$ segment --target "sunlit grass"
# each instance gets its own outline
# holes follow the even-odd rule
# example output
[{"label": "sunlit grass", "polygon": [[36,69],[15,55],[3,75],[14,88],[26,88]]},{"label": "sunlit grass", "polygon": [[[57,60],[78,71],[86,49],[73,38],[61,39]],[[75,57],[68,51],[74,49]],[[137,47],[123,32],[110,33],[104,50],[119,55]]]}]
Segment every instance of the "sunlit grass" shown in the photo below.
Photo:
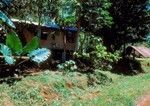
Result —
[{"label": "sunlit grass", "polygon": [[142,95],[146,93],[146,91],[150,90],[150,73],[141,74],[136,76],[126,76],[113,74],[109,72],[102,72],[110,78],[112,78],[112,82],[108,84],[104,85],[100,85],[88,86],[88,75],[86,74],[82,74],[74,72],[73,73],[69,73],[66,75],[61,74],[63,73],[55,72],[45,71],[36,76],[29,76],[25,78],[24,77],[21,81],[17,81],[13,84],[15,85],[9,86],[10,85],[4,83],[0,85],[0,105],[4,105],[8,103],[17,106],[21,106],[19,105],[26,106],[34,105],[37,106],[60,106],[64,105],[64,106],[68,105],[79,106],[133,106],[138,98]]}]

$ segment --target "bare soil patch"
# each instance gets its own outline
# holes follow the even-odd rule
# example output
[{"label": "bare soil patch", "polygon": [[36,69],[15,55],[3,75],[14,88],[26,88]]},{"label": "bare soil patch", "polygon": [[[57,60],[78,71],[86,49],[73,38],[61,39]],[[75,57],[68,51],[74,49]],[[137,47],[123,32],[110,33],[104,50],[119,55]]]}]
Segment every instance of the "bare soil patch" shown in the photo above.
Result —
[{"label": "bare soil patch", "polygon": [[53,91],[53,90],[46,86],[44,86],[40,88],[41,90],[41,95],[43,96],[45,101],[49,101],[49,102],[54,100],[58,100],[60,97],[61,96],[57,93]]},{"label": "bare soil patch", "polygon": [[150,106],[150,91],[148,94],[139,99],[136,105],[137,106]]},{"label": "bare soil patch", "polygon": [[3,96],[4,96],[3,103],[2,102],[3,106],[14,106],[14,105],[11,100],[9,96],[8,97],[7,93],[4,93]]}]

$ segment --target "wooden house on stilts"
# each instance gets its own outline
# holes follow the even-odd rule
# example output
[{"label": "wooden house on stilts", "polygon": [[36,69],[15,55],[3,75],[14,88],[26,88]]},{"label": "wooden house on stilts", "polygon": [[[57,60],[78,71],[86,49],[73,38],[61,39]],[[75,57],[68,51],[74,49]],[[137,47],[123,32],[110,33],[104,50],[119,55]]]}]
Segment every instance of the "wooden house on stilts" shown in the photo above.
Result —
[{"label": "wooden house on stilts", "polygon": [[[52,52],[52,58],[56,60],[61,60],[63,61],[71,59],[73,55],[73,53],[76,49],[77,47],[78,29],[75,27],[62,27],[56,24],[52,24],[50,25],[40,25],[41,30],[40,43],[40,47],[45,47],[51,50]],[[33,37],[37,35],[37,30],[39,26],[38,23],[34,22],[24,21],[25,20],[12,19],[16,26],[17,32],[21,37],[25,43],[30,42]]]}]

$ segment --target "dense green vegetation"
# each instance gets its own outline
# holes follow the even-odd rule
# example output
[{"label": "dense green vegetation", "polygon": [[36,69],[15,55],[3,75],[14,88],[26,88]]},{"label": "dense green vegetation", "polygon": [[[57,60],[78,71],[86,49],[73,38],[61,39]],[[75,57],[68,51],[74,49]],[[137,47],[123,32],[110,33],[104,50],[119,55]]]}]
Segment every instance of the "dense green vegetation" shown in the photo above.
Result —
[{"label": "dense green vegetation", "polygon": [[[0,42],[0,51],[1,53],[4,57],[5,62],[10,65],[13,65],[16,61],[15,56],[19,58],[16,59],[21,59],[22,56],[28,54],[27,56],[33,61],[40,63],[44,61],[49,57],[50,53],[50,51],[49,50],[45,48],[46,49],[39,49],[39,38],[37,37],[35,37],[28,43],[23,47],[22,42],[19,37],[15,32],[15,28],[16,28],[14,24],[11,20],[3,11],[7,10],[8,9],[4,7],[8,7],[11,3],[11,1],[7,0],[9,1],[1,1],[0,3],[3,10],[2,12],[0,9],[0,24],[1,30],[5,35],[6,33],[6,38],[4,39],[5,43],[4,42]],[[4,37],[3,33],[1,37]]]},{"label": "dense green vegetation", "polygon": [[[136,58],[132,59],[125,57],[125,51],[126,45],[133,45],[136,43],[141,46],[143,42],[150,46],[149,32],[150,34],[150,1],[148,0],[105,0],[20,0],[1,0],[0,3],[0,46],[0,51],[3,65],[0,68],[4,66],[5,70],[0,70],[1,72],[5,71],[5,74],[9,74],[8,71],[12,70],[13,75],[9,75],[5,78],[0,78],[1,85],[0,86],[0,105],[13,105],[18,106],[23,105],[27,106],[34,105],[46,106],[50,105],[54,106],[65,105],[85,106],[89,105],[104,106],[130,106],[135,104],[139,97],[150,89],[149,80],[150,82],[150,62],[149,58],[141,59]],[[43,63],[51,55],[50,50],[43,48],[39,48],[39,39],[41,36],[41,24],[60,24],[60,29],[67,26],[73,26],[78,28],[78,46],[73,55],[74,59],[56,65],[56,72],[49,71],[51,66],[50,63],[55,63],[51,60]],[[16,34],[15,24],[11,20],[11,18],[21,19],[36,22],[38,22],[38,26],[36,30],[38,36],[33,38],[31,41],[24,46],[21,41],[20,36]],[[23,56],[31,60],[28,64],[33,65],[32,61],[37,62],[35,69],[29,69],[29,65],[25,66],[28,68],[22,68],[21,65],[23,66],[26,61]],[[120,69],[114,69],[122,59],[125,66],[119,66],[123,69],[129,67],[129,69],[124,71]],[[38,69],[42,62],[44,66],[48,65],[48,71]],[[23,71],[32,72],[26,75]],[[133,69],[134,65],[141,69]],[[115,74],[118,70],[122,73]],[[36,70],[40,70],[42,72],[36,72]],[[123,74],[127,72],[127,76]]]}]

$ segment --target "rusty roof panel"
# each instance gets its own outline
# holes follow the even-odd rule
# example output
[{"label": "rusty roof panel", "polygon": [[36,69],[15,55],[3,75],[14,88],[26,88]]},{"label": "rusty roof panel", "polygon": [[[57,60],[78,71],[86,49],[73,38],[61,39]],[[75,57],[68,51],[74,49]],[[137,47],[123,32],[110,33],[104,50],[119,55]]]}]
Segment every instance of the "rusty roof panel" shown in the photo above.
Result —
[{"label": "rusty roof panel", "polygon": [[130,46],[132,48],[136,51],[141,55],[144,57],[150,57],[150,48],[144,47],[142,47]]}]

